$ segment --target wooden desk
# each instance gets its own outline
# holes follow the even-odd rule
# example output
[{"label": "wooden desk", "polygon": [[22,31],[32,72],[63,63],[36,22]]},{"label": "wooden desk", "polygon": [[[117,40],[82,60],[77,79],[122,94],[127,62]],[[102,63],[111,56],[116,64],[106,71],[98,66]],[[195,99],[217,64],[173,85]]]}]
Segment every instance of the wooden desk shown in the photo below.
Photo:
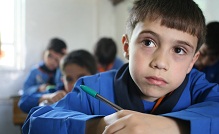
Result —
[{"label": "wooden desk", "polygon": [[13,101],[13,121],[14,125],[18,125],[22,126],[27,116],[27,114],[21,111],[19,107],[18,108],[18,104],[20,97],[21,96],[14,96],[12,97]]}]

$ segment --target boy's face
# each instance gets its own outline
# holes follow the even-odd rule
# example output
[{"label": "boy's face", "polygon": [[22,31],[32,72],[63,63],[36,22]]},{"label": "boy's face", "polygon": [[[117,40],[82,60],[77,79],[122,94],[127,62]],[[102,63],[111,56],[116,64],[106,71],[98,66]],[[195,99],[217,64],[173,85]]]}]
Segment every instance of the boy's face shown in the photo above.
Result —
[{"label": "boy's face", "polygon": [[76,64],[68,64],[64,69],[63,73],[64,77],[63,75],[63,81],[66,92],[68,92],[72,91],[72,89],[75,83],[80,77],[88,75],[92,75],[91,74],[85,67],[82,67]]},{"label": "boy's face", "polygon": [[130,74],[136,84],[144,95],[142,98],[149,101],[154,101],[159,98],[176,89],[183,81],[187,73],[189,73],[193,65],[198,57],[199,53],[195,53],[198,41],[197,37],[181,31],[175,29],[171,29],[160,25],[160,20],[152,21],[148,21],[146,18],[145,21],[137,23],[129,42],[127,36],[123,36],[124,51],[126,52],[126,56],[129,60],[129,66]]},{"label": "boy's face", "polygon": [[44,61],[46,65],[50,70],[54,70],[55,69],[59,66],[59,62],[62,56],[61,54],[54,52],[56,51],[50,50],[46,50],[44,54]]},{"label": "boy's face", "polygon": [[195,64],[197,68],[201,70],[206,67],[209,66],[213,65],[214,64],[218,61],[218,57],[213,55],[208,54],[210,53],[210,51],[207,45],[204,44],[204,46],[203,44],[199,51],[200,53],[200,55],[198,59]]}]

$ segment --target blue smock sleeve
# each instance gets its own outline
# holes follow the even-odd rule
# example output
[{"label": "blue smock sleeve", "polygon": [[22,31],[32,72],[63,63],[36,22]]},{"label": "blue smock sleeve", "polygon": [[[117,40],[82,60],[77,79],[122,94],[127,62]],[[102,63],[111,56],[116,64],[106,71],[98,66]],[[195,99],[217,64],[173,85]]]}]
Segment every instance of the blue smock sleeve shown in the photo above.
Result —
[{"label": "blue smock sleeve", "polygon": [[23,94],[20,99],[18,103],[19,108],[24,112],[27,113],[29,113],[30,110],[32,110],[30,109],[39,105],[39,99],[42,97],[43,93],[35,92],[37,93],[29,94]]},{"label": "blue smock sleeve", "polygon": [[37,74],[38,73],[34,70],[31,70],[26,79],[24,83],[23,89],[24,93],[31,94],[37,91],[39,87],[39,84],[37,84],[35,78],[36,80]]},{"label": "blue smock sleeve", "polygon": [[219,104],[218,102],[214,102],[210,101],[208,102],[204,102],[193,105],[184,110],[176,112],[169,113],[163,115],[166,116],[183,120],[191,122],[190,123],[190,133],[193,134],[218,134],[219,130],[218,124],[219,120]]},{"label": "blue smock sleeve", "polygon": [[[31,112],[34,111],[30,116],[32,117],[30,119],[29,117],[23,126],[23,134],[70,134],[81,134],[85,133],[86,121],[92,118],[99,117],[96,115],[84,115],[86,114],[80,112],[63,109],[59,109],[53,110],[55,109],[50,106],[46,106],[39,109],[37,108],[39,107],[33,108]],[[28,123],[31,122],[31,124]]]},{"label": "blue smock sleeve", "polygon": [[[24,134],[42,134],[47,133],[60,134],[67,134],[72,133],[81,134],[85,133],[86,121],[92,118],[101,117],[105,115],[98,114],[94,114],[94,110],[98,109],[99,105],[99,101],[95,99],[95,98],[91,100],[89,96],[83,91],[78,87],[82,84],[84,84],[82,80],[80,78],[76,84],[73,91],[68,94],[62,99],[58,102],[50,106],[38,107],[31,110],[28,117],[23,126],[22,130]],[[96,106],[92,106],[93,103]],[[95,101],[96,102],[91,102],[91,101]]]}]

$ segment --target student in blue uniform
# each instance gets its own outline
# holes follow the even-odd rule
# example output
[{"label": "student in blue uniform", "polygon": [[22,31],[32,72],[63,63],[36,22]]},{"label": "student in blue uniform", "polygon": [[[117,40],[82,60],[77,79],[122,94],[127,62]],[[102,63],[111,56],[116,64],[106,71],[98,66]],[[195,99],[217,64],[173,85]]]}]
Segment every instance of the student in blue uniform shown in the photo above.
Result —
[{"label": "student in blue uniform", "polygon": [[60,62],[60,69],[62,74],[62,78],[63,86],[58,89],[57,89],[52,92],[36,92],[32,94],[29,95],[27,94],[22,97],[19,104],[22,110],[29,112],[30,109],[36,106],[41,105],[48,105],[53,103],[59,100],[64,97],[65,94],[70,92],[72,89],[75,83],[80,77],[90,75],[97,73],[97,68],[95,59],[92,54],[85,50],[74,50],[62,58]]},{"label": "student in blue uniform", "polygon": [[219,83],[219,22],[215,21],[212,22],[209,22],[206,27],[207,27],[206,41],[204,45],[202,45],[202,46],[199,51],[200,51],[200,55],[198,60],[197,60],[194,67],[206,74],[206,79],[211,82],[218,83]]},{"label": "student in blue uniform", "polygon": [[[24,112],[28,113],[31,108],[38,105],[41,102],[49,98],[47,97],[49,96],[43,96],[44,93],[53,92],[55,91],[55,87],[58,80],[56,80],[57,74],[59,77],[59,79],[61,79],[61,75],[57,72],[59,65],[60,60],[66,53],[67,46],[65,42],[62,40],[58,38],[52,38],[49,42],[49,43],[45,51],[43,56],[43,60],[39,64],[34,66],[30,71],[24,83],[23,90],[23,94],[19,102],[19,106]],[[55,95],[59,97],[57,98],[62,98],[65,94],[64,92],[60,92]],[[34,95],[34,94],[38,92],[42,94]],[[32,98],[27,100],[27,98]]]},{"label": "student in blue uniform", "polygon": [[60,66],[61,71],[63,75],[62,78],[64,85],[63,89],[68,93],[71,92],[75,83],[79,78],[84,76],[96,74],[97,72],[97,68],[95,59],[93,55],[87,51],[82,49],[78,49],[80,50],[75,50],[66,55],[61,61]]},{"label": "student in blue uniform", "polygon": [[[119,134],[182,134],[186,133],[197,134],[217,134],[219,130],[218,124],[219,120],[219,85],[210,83],[205,79],[204,74],[192,68],[198,58],[200,46],[204,43],[205,37],[205,20],[201,10],[193,0],[136,0],[131,10],[127,25],[127,33],[122,38],[124,54],[129,61],[129,63],[125,65],[117,71],[116,70],[101,73],[91,76],[84,77],[78,80],[74,87],[72,92],[67,95],[63,99],[51,106],[40,107],[32,109],[23,127],[23,133],[38,134],[44,133],[63,134],[71,133],[80,134],[86,133],[90,134],[99,133],[110,134],[114,133]],[[93,89],[101,95],[124,109],[118,112],[108,105],[97,99],[85,93],[80,87],[80,85],[85,85]]]},{"label": "student in blue uniform", "polygon": [[115,41],[111,38],[103,37],[99,39],[95,46],[94,54],[96,58],[97,62],[98,71],[100,72],[104,72],[109,70],[116,69],[116,70],[120,68],[124,63],[118,56],[117,58],[117,47]]}]

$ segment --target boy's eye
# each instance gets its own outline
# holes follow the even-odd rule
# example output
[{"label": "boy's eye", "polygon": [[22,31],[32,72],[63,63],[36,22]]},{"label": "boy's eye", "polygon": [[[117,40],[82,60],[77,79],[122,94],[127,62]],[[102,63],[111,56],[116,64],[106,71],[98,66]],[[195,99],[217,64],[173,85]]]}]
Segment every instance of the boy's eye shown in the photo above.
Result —
[{"label": "boy's eye", "polygon": [[184,50],[181,48],[174,48],[174,52],[178,54],[182,55],[186,53],[185,50]]},{"label": "boy's eye", "polygon": [[145,40],[142,42],[145,46],[150,47],[155,47],[156,46],[154,42],[150,40]]},{"label": "boy's eye", "polygon": [[49,52],[48,57],[51,58],[52,58],[52,56]]},{"label": "boy's eye", "polygon": [[73,81],[73,78],[69,76],[66,76],[66,81],[71,82]]}]

